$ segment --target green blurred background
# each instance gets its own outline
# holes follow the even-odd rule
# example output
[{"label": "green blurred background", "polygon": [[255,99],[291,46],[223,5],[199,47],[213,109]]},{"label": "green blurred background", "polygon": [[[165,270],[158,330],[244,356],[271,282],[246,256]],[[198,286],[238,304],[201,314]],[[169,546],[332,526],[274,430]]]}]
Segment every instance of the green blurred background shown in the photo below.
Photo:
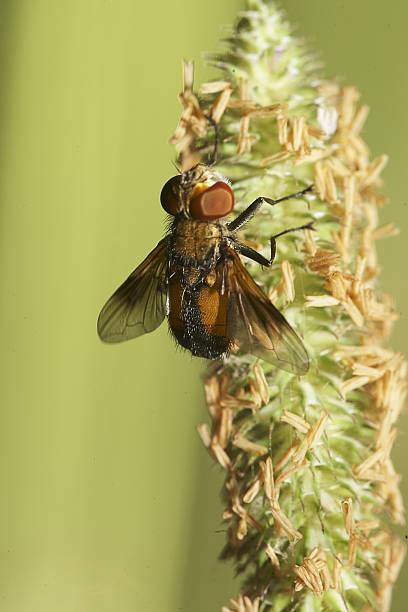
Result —
[{"label": "green blurred background", "polygon": [[[230,567],[215,560],[224,542],[218,494],[223,477],[203,449],[194,426],[206,418],[203,402],[200,363],[175,349],[164,325],[153,334],[121,346],[102,346],[95,334],[96,317],[103,302],[162,236],[164,216],[157,199],[162,185],[173,172],[174,152],[167,143],[181,112],[177,98],[181,85],[181,58],[196,58],[196,83],[215,74],[203,65],[202,52],[219,48],[222,24],[231,22],[243,2],[235,0],[196,2],[160,0],[145,4],[132,0],[2,0],[0,7],[0,150],[2,329],[0,480],[0,610],[6,612],[159,612],[214,612],[238,591]],[[364,134],[375,155],[387,151],[392,157],[385,176],[392,205],[382,211],[382,221],[394,220],[402,229],[401,237],[379,244],[383,287],[395,294],[401,317],[394,335],[394,347],[408,349],[408,303],[405,244],[408,223],[406,110],[408,88],[405,68],[408,46],[405,32],[408,8],[402,0],[389,3],[287,0],[282,3],[302,35],[310,38],[326,63],[326,75],[341,75],[346,83],[355,83],[372,109]],[[399,472],[406,471],[406,417],[394,453]],[[405,610],[408,591],[407,568],[395,592],[393,611]]]}]

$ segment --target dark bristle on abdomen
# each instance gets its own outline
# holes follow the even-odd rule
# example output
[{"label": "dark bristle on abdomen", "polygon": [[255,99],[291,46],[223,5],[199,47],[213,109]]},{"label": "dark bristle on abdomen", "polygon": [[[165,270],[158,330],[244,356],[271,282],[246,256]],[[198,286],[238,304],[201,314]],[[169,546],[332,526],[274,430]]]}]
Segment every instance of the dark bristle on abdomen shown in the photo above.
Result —
[{"label": "dark bristle on abdomen", "polygon": [[191,292],[186,290],[184,294],[184,302],[182,312],[182,320],[172,317],[172,312],[169,317],[169,327],[172,333],[180,345],[189,350],[195,356],[210,359],[215,359],[224,355],[230,349],[230,340],[224,336],[218,335],[214,333],[209,333],[201,319],[201,312],[198,306],[198,292]]},{"label": "dark bristle on abdomen", "polygon": [[195,331],[193,335],[190,329],[173,329],[169,328],[179,344],[190,351],[195,356],[210,359],[215,359],[223,356],[228,350],[230,344],[226,338],[218,336],[211,336],[205,333],[205,330],[199,331]]}]

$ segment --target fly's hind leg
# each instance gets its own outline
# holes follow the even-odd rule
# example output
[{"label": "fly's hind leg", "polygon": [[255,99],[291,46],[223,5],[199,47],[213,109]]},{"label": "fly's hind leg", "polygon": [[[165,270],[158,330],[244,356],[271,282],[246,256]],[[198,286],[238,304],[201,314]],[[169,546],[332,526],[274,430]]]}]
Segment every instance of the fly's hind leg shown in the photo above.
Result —
[{"label": "fly's hind leg", "polygon": [[227,228],[232,232],[237,230],[245,224],[254,216],[261,206],[263,202],[265,202],[271,205],[275,205],[282,202],[290,199],[299,197],[312,190],[314,185],[311,185],[301,191],[295,193],[275,200],[265,197],[260,197],[255,200],[235,219],[231,222],[227,224]]},{"label": "fly's hind leg", "polygon": [[270,257],[269,259],[265,257],[250,247],[241,243],[237,241],[234,241],[234,247],[237,252],[260,264],[260,265],[268,267],[271,266],[275,258],[276,252],[276,239],[281,236],[291,232],[303,230],[308,229],[314,230],[313,223],[315,222],[310,222],[306,224],[298,227],[288,229],[281,232],[275,235],[270,238]]}]

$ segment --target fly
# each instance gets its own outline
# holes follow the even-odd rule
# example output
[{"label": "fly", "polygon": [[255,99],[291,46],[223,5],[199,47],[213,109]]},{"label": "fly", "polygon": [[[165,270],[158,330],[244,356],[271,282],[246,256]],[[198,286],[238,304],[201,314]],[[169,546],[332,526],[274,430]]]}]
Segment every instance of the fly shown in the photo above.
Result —
[{"label": "fly", "polygon": [[274,262],[277,238],[290,232],[313,228],[312,223],[286,230],[270,238],[270,259],[238,241],[236,234],[259,210],[264,201],[273,206],[284,201],[302,196],[311,190],[312,186],[276,200],[260,196],[232,221],[224,220],[234,209],[234,194],[227,180],[211,167],[216,161],[218,134],[216,123],[210,119],[216,131],[214,151],[208,164],[201,163],[169,179],[162,189],[160,199],[162,207],[173,219],[167,234],[115,292],[102,308],[97,325],[98,334],[105,343],[116,343],[132,339],[155,330],[167,316],[170,330],[178,343],[194,355],[213,360],[238,349],[252,354],[282,369],[303,376],[309,369],[309,358],[302,341],[284,317],[252,278],[240,260],[240,254],[267,268]]}]

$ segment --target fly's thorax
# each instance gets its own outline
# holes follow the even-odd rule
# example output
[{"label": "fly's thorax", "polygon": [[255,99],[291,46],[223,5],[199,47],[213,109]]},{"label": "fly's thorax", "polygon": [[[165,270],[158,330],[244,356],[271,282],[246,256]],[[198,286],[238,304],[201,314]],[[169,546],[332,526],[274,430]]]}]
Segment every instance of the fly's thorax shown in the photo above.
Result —
[{"label": "fly's thorax", "polygon": [[199,268],[191,267],[186,267],[188,268],[183,268],[182,273],[182,285],[185,287],[193,288],[202,281],[202,272]]},{"label": "fly's thorax", "polygon": [[226,228],[221,223],[195,220],[182,217],[177,217],[172,228],[170,242],[171,250],[171,254],[175,260],[185,265],[196,265],[200,268],[206,268],[211,269],[215,264],[219,255],[220,246],[226,233]]}]

